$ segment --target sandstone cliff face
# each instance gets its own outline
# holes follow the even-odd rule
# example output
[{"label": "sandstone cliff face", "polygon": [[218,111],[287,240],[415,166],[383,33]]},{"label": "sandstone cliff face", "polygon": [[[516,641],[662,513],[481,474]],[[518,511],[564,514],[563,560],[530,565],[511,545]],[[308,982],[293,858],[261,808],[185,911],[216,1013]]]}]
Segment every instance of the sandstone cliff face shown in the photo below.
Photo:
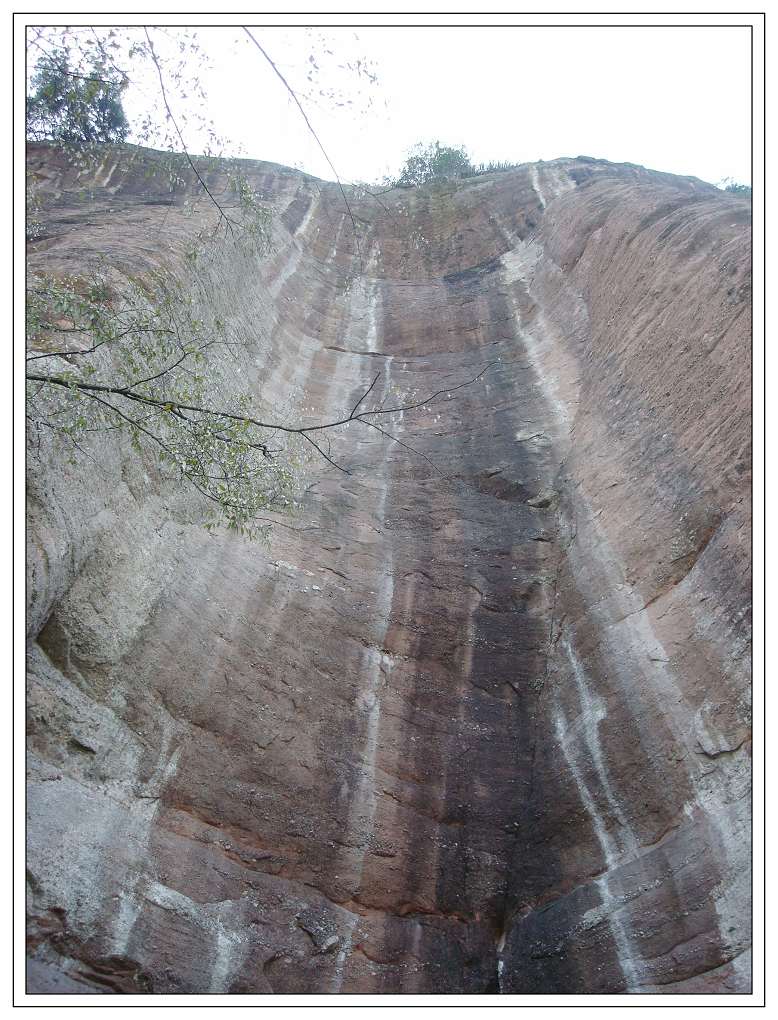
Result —
[{"label": "sandstone cliff face", "polygon": [[[275,252],[262,261],[224,251],[209,265],[210,301],[247,345],[235,370],[268,400],[326,415],[353,405],[378,370],[378,400],[397,390],[423,395],[488,372],[441,403],[406,415],[393,429],[417,454],[365,428],[335,440],[349,478],[320,461],[312,470],[303,512],[274,530],[268,546],[202,531],[182,514],[189,496],[167,486],[150,461],[99,437],[69,466],[42,442],[29,453],[30,596],[28,857],[30,992],[560,992],[745,991],[750,987],[749,610],[750,378],[749,205],[696,181],[581,158],[538,164],[464,183],[350,199],[360,230],[361,264],[338,188],[269,164],[246,164],[252,184],[275,209]],[[180,253],[212,211],[202,201],[189,216],[182,199],[109,152],[87,191],[49,148],[33,147],[29,159],[44,196],[43,235],[31,248],[35,268],[72,272],[103,251],[115,273],[138,276],[164,265],[187,281]]]}]

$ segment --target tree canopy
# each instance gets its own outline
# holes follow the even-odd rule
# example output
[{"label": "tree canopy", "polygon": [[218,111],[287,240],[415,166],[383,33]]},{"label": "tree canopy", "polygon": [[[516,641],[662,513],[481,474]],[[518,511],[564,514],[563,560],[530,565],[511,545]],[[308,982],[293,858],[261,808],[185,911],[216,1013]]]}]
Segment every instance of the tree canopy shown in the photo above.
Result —
[{"label": "tree canopy", "polygon": [[398,186],[419,186],[435,179],[448,179],[472,176],[475,170],[464,147],[443,146],[437,140],[426,145],[418,143],[407,158],[397,182]]},{"label": "tree canopy", "polygon": [[[227,370],[247,340],[215,315],[208,299],[209,267],[229,250],[237,260],[261,260],[273,247],[272,208],[253,188],[239,161],[222,156],[224,141],[206,119],[207,152],[193,157],[187,145],[187,111],[193,97],[208,105],[196,71],[202,59],[198,42],[185,33],[141,26],[75,35],[72,29],[40,29],[29,41],[38,58],[29,82],[26,132],[31,140],[51,140],[65,147],[69,159],[83,172],[97,169],[105,155],[101,143],[124,142],[131,131],[120,101],[132,74],[135,85],[144,67],[158,87],[158,99],[139,115],[132,128],[132,140],[154,144],[161,152],[130,146],[125,159],[151,177],[162,172],[185,215],[191,215],[198,195],[217,210],[216,223],[205,220],[185,253],[187,285],[162,270],[139,282],[111,273],[105,254],[99,252],[75,274],[49,273],[44,262],[31,264],[27,279],[27,435],[35,451],[47,440],[83,454],[94,433],[129,442],[130,450],[155,457],[160,475],[187,484],[202,497],[194,511],[209,529],[222,524],[251,537],[275,522],[262,513],[295,507],[308,451],[348,475],[330,448],[329,435],[354,425],[369,429],[417,453],[390,430],[396,416],[445,400],[484,374],[417,399],[397,399],[388,407],[376,397],[377,374],[351,409],[342,408],[315,422],[296,420],[287,408],[264,408],[260,396]],[[465,151],[436,144],[420,149],[415,184],[434,177],[462,176],[473,169]],[[335,175],[353,230],[355,256],[363,273],[358,227],[344,187],[299,98],[257,37],[246,27],[243,33],[283,83]],[[28,173],[28,238],[35,245],[46,197]]]},{"label": "tree canopy", "polygon": [[408,187],[417,187],[433,181],[438,181],[474,177],[490,173],[503,172],[515,169],[519,164],[506,161],[491,161],[477,165],[472,162],[466,149],[462,146],[445,146],[437,140],[426,144],[419,142],[411,149],[399,176],[396,180],[387,181],[393,186]]},{"label": "tree canopy", "polygon": [[71,68],[67,49],[63,49],[42,55],[32,76],[26,115],[27,136],[32,140],[48,139],[65,144],[90,144],[104,142],[124,142],[129,131],[129,125],[122,106],[121,97],[127,81],[104,63],[97,61],[83,71],[76,72]]},{"label": "tree canopy", "polygon": [[750,198],[752,194],[752,189],[750,185],[733,181],[730,181],[723,189],[728,192],[742,195]]}]

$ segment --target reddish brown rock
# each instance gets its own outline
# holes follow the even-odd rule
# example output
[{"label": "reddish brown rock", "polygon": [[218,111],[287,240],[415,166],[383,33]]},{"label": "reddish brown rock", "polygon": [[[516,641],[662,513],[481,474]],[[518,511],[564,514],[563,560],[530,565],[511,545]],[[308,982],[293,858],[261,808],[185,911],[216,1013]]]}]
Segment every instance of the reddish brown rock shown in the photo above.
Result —
[{"label": "reddish brown rock", "polygon": [[[302,511],[264,545],[209,534],[186,520],[187,496],[162,481],[153,463],[99,437],[70,467],[43,443],[30,457],[29,871],[31,992],[619,992],[748,990],[749,974],[749,204],[697,181],[580,158],[530,165],[508,173],[354,201],[362,265],[338,188],[270,164],[247,163],[250,181],[275,208],[276,251],[262,263],[221,248],[208,265],[209,301],[248,344],[235,371],[268,402],[325,415],[351,407],[379,369],[378,400],[396,389],[421,396],[485,373],[479,381],[393,423],[395,434],[420,454],[353,427],[335,443],[352,476],[315,464]],[[187,283],[183,252],[211,213],[202,202],[192,217],[164,182],[110,149],[87,197],[55,151],[33,146],[29,156],[44,196],[43,235],[32,247],[33,268],[72,272],[102,251],[118,279],[165,266]]]}]

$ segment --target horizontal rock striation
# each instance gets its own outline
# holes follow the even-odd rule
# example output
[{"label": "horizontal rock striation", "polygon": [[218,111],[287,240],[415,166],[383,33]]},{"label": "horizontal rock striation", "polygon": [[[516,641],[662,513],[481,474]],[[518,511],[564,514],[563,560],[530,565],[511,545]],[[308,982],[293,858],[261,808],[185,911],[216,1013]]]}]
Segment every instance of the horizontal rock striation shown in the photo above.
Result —
[{"label": "horizontal rock striation", "polygon": [[[217,212],[190,182],[172,190],[157,153],[111,148],[97,171],[78,175],[55,149],[33,145],[28,160],[43,212],[30,260],[34,271],[79,273],[102,253],[115,283],[166,271],[225,321],[244,347],[214,365],[228,386],[238,378],[269,406],[325,418],[353,407],[377,373],[376,405],[444,391],[439,400],[384,422],[401,443],[354,424],[332,440],[348,477],[321,459],[312,466],[301,511],[273,529],[267,545],[202,530],[185,513],[191,498],[162,477],[150,456],[96,435],[68,463],[44,437],[32,436],[29,457],[29,777],[28,798],[29,992],[450,993],[741,992],[749,989],[750,205],[698,181],[582,158],[527,165],[514,171],[373,196],[350,191],[351,218],[337,187],[267,163],[245,162],[247,178],[273,210],[274,252],[262,259],[217,243],[195,294],[187,274],[186,248]],[[224,179],[211,170],[208,184],[222,196]]]}]

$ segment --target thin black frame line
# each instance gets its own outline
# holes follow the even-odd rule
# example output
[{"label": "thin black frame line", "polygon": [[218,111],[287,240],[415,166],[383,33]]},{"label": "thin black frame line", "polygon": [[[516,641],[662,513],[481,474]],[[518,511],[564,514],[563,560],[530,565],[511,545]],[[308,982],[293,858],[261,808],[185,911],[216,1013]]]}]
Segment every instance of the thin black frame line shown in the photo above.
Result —
[{"label": "thin black frame line", "polygon": [[[436,29],[441,28],[537,28],[552,29],[561,28],[582,29],[617,28],[621,29],[682,28],[705,28],[716,29],[739,28],[753,29],[753,23],[656,23],[639,24],[629,23],[587,24],[495,23],[487,25],[466,23],[426,24],[363,24],[359,23],[349,24],[252,24],[245,22],[248,28],[305,28],[359,28],[363,29],[380,28]],[[99,27],[138,28],[144,27],[143,23],[125,25],[118,22],[94,23],[76,23],[69,21],[65,23],[45,23],[23,22],[25,28],[80,28]],[[164,28],[239,28],[243,25],[239,23],[226,25],[222,24],[202,23],[195,24],[154,22],[145,25],[145,27]],[[155,12],[138,12],[143,14]]]},{"label": "thin black frame line", "polygon": [[[649,15],[663,16],[665,15],[692,16],[697,12],[687,11],[636,11],[630,13],[636,16]],[[740,12],[721,12],[725,14],[732,14],[739,17],[744,16],[766,16],[766,11],[744,11]],[[161,13],[142,11],[133,12],[127,11],[117,11],[115,15],[119,16],[123,14],[142,15],[148,13]],[[579,12],[573,11],[558,11],[559,17],[574,16],[579,16]],[[247,12],[235,11],[223,12],[223,16],[232,16],[240,17]],[[522,16],[535,14],[540,15],[549,15],[548,11],[535,12],[531,11],[523,11]],[[609,16],[614,12],[581,12],[585,14]],[[265,11],[266,14],[288,15],[290,11]],[[504,11],[485,11],[479,13],[486,14],[505,15]],[[399,13],[390,11],[376,11],[376,15],[389,15]],[[13,12],[13,16],[21,18],[32,12]],[[419,16],[432,15],[438,13],[432,11],[419,11]],[[353,12],[330,12],[335,16],[353,14]],[[309,13],[319,16],[322,12],[298,12],[301,17]],[[477,23],[472,27],[494,27],[490,24]],[[584,23],[574,27],[590,27]],[[336,25],[332,27],[361,27],[359,26],[343,26]],[[300,25],[300,27],[320,27],[314,26]],[[179,22],[174,27],[182,27]],[[709,15],[715,12],[702,12]],[[597,24],[591,27],[602,27]],[[400,15],[409,12],[399,12]],[[175,12],[161,12],[166,14]],[[87,14],[94,12],[83,12]],[[81,12],[73,12],[77,14]]]},{"label": "thin black frame line", "polygon": [[[754,139],[755,131],[754,88],[754,24],[672,24],[626,25],[613,23],[598,25],[585,24],[563,25],[558,23],[554,25],[523,24],[491,25],[469,25],[460,23],[449,25],[332,25],[261,25],[262,28],[473,28],[724,28],[748,28],[750,36],[750,162],[751,188],[754,184]],[[14,683],[11,683],[11,771],[12,775],[11,798],[12,812],[15,804],[15,779],[14,758],[16,735],[13,727],[15,698]],[[751,896],[751,922],[754,918],[754,818],[751,810],[750,826],[751,842],[751,874],[750,878]],[[765,241],[763,255],[763,303],[764,307],[763,334],[767,334],[767,245]],[[11,387],[11,467],[13,480],[15,425],[15,391]],[[766,231],[767,199],[767,153],[763,150],[763,224]],[[767,491],[763,487],[763,539],[766,548],[767,536]],[[763,420],[763,478],[767,470],[767,423]],[[763,85],[763,140],[767,131],[766,81]],[[751,439],[754,438],[753,414],[754,410],[754,373],[751,371]],[[763,72],[767,79],[767,36],[763,30]],[[763,813],[767,811],[766,772],[766,757],[763,769]],[[603,1004],[602,1008],[609,1009],[622,1007],[639,1008],[639,1003],[622,1002],[613,1005]],[[209,1009],[208,1004],[171,1005],[173,1009]],[[13,934],[13,920],[15,916],[15,887],[12,880],[11,889],[11,929]],[[693,1009],[726,1008],[728,1003],[712,1003],[704,1006],[689,1004]],[[11,240],[12,246],[15,238],[15,208],[12,204],[11,215]],[[765,613],[763,617],[766,624],[767,581],[766,572],[763,576],[763,592]],[[11,966],[11,997],[15,1008],[15,969]],[[767,935],[766,930],[763,944],[764,974],[767,974]],[[765,684],[763,688],[763,721],[767,718],[767,689]],[[763,374],[763,402],[767,406],[767,370]],[[234,28],[234,25],[220,25],[198,24],[195,28]],[[12,877],[15,873],[15,845],[12,837],[11,853]],[[764,662],[767,656],[767,629],[765,624],[763,632],[763,642]],[[751,526],[754,522],[753,500],[755,479],[751,483]],[[340,1002],[320,1004],[325,1008],[339,1008],[348,1005]],[[13,105],[14,92],[13,61],[11,58],[11,101]],[[12,336],[15,336],[15,309],[12,302],[11,309]],[[15,648],[13,640],[11,646],[12,677],[15,664]],[[763,832],[763,848],[767,862],[767,833],[765,828]],[[748,12],[762,17],[764,30],[767,20],[765,11]],[[11,564],[11,577],[15,580],[15,557],[12,549]],[[751,562],[755,553],[753,526],[751,527]],[[272,998],[269,993],[250,993],[252,998]],[[320,992],[302,992],[303,997],[320,998]],[[15,534],[15,508],[12,501],[11,512],[12,529]],[[16,141],[12,122],[12,155],[16,153]],[[16,618],[15,606],[12,599],[11,612],[12,628]],[[180,28],[184,26],[177,23],[172,25],[159,25],[160,28]],[[373,1004],[382,1009],[394,1008],[394,1004]],[[64,1008],[83,1008],[78,1004],[59,1004]],[[28,69],[27,50],[24,52],[24,69],[26,75]],[[38,28],[40,26],[24,21],[24,28]],[[225,1008],[240,1008],[241,1003],[225,1004]],[[575,992],[562,992],[563,996],[581,997]],[[751,232],[751,261],[754,254],[754,238]],[[538,1004],[539,1009],[554,1009],[553,1004],[546,1005]],[[116,1004],[106,1003],[107,1008],[119,1009],[124,1008]],[[155,1002],[141,1003],[137,1005],[152,1007],[159,1003]],[[754,220],[754,209],[751,205],[750,221],[753,228]],[[13,377],[13,346],[11,345],[11,377]],[[751,665],[751,691],[754,684],[754,669]],[[15,834],[14,825],[15,814],[12,814],[12,835]],[[23,13],[13,11],[13,21]],[[434,996],[434,992],[421,992],[422,996]],[[24,791],[24,803],[27,808],[27,787]],[[58,25],[39,25],[43,28],[56,28]],[[751,333],[751,352],[754,352],[754,339]],[[450,1004],[455,1008],[464,1008],[464,1004]],[[754,792],[752,788],[749,796],[753,805]],[[27,453],[24,454],[24,466],[27,470]],[[24,822],[24,834],[27,838],[27,821]],[[15,160],[13,166],[13,184],[15,185]],[[25,261],[24,275],[27,280],[27,261]],[[16,277],[16,267],[14,261],[13,274],[14,282]],[[67,25],[73,28],[81,28],[83,25]],[[767,993],[765,1000],[761,1007],[767,1006]],[[767,354],[766,348],[764,354],[766,368]],[[767,905],[765,889],[764,894],[766,912]],[[24,1007],[38,1005],[24,1003]],[[666,1008],[671,1008],[674,1004],[669,1002]],[[511,1006],[510,1001],[500,1005]],[[13,56],[13,40],[11,40],[11,50]],[[25,581],[25,594],[27,594],[27,581]],[[80,998],[80,993],[70,992]],[[756,994],[752,987],[750,994]],[[754,456],[751,451],[751,464]],[[134,28],[133,24],[126,28]],[[467,992],[464,998],[469,998]]]}]

